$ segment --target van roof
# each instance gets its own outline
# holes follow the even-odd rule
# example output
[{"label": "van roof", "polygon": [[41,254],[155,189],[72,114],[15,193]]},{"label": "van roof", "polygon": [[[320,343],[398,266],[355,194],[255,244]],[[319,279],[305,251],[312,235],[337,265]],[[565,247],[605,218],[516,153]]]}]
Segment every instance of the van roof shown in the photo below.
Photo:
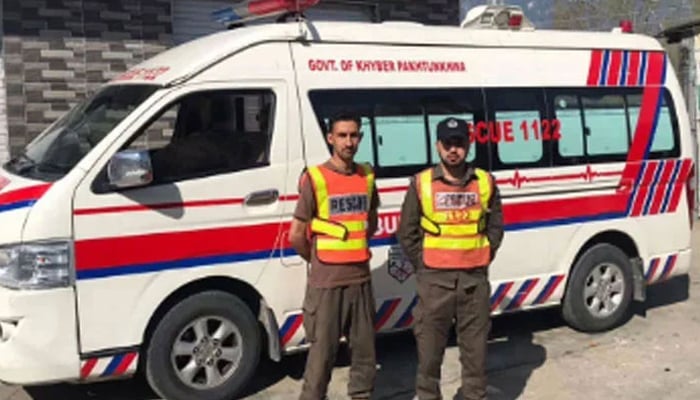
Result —
[{"label": "van roof", "polygon": [[243,49],[262,42],[301,40],[305,41],[413,45],[438,45],[472,47],[526,48],[591,49],[597,48],[654,51],[663,51],[662,45],[655,39],[649,36],[628,33],[549,30],[514,31],[483,29],[467,29],[454,26],[428,26],[411,22],[390,22],[377,23],[355,22],[307,21],[303,23],[290,22],[256,25],[219,32],[190,41],[165,51],[135,66],[125,73],[113,79],[110,83],[149,83],[161,85],[171,85],[184,81],[221,60]]}]

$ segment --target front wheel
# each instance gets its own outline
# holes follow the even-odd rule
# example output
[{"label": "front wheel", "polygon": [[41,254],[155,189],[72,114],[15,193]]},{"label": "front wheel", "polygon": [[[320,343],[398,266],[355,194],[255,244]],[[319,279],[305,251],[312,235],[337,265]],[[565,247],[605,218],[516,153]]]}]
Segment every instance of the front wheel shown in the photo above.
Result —
[{"label": "front wheel", "polygon": [[211,291],[198,294],[187,298],[168,311],[156,328],[149,343],[146,356],[146,377],[153,390],[166,400],[219,400],[230,399],[240,393],[252,376],[259,362],[261,343],[256,321],[248,306],[237,297],[225,292]]},{"label": "front wheel", "polygon": [[578,330],[586,332],[598,332],[611,329],[624,322],[630,314],[632,298],[633,284],[632,266],[628,256],[621,249],[609,244],[597,244],[586,251],[579,259],[574,266],[563,302],[562,314],[564,318],[570,326]]}]

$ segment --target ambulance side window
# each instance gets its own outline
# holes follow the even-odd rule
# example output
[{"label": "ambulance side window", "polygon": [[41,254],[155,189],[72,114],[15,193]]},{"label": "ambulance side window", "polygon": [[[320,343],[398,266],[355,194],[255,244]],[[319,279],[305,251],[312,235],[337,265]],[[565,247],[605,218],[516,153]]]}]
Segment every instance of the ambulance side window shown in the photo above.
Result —
[{"label": "ambulance side window", "polygon": [[600,156],[614,157],[616,155],[624,154],[628,151],[630,144],[630,136],[625,110],[625,101],[623,95],[613,94],[599,96],[586,95],[581,97],[584,113],[586,146],[588,155],[593,157]]},{"label": "ambulance side window", "polygon": [[[678,123],[670,94],[665,88],[661,95],[661,103],[658,110],[656,127],[650,150],[650,158],[655,159],[674,157],[678,157],[680,153],[678,143]],[[628,109],[630,124],[633,134],[639,119],[642,101],[642,93],[627,96]]]},{"label": "ambulance side window", "polygon": [[547,119],[544,103],[543,91],[539,89],[519,88],[495,88],[486,90],[487,106],[489,118],[488,123],[481,123],[475,127],[475,137],[478,142],[490,142],[492,150],[492,168],[496,170],[520,168],[532,168],[549,166],[549,142],[551,138],[551,127]]},{"label": "ambulance side window", "polygon": [[173,182],[254,168],[269,165],[269,150],[273,126],[274,96],[272,92],[262,90],[238,91],[219,90],[199,92],[187,95],[167,106],[129,142],[125,148],[132,149],[149,150],[156,184]]},{"label": "ambulance side window", "polygon": [[387,103],[376,105],[374,114],[377,148],[377,166],[382,167],[391,167],[413,165],[425,165],[428,161],[428,156],[426,150],[425,123],[422,110],[419,104],[412,103],[406,104],[395,104]]},{"label": "ambulance side window", "polygon": [[[555,165],[575,165],[586,163],[622,162],[626,160],[636,132],[641,113],[643,94],[641,88],[573,88],[547,89],[547,96],[551,112],[560,127],[559,139],[553,142],[553,157]],[[680,154],[678,134],[678,124],[668,90],[663,89],[654,136],[650,150],[650,158],[654,159],[676,157]]]},{"label": "ambulance side window", "polygon": [[[446,89],[366,89],[362,90],[314,90],[309,93],[309,97],[323,135],[329,130],[328,121],[331,116],[341,113],[351,113],[361,118],[362,124],[361,129],[364,135],[356,157],[357,161],[372,162],[378,177],[403,177],[417,172],[440,161],[435,147],[436,139],[435,129],[439,121],[449,117],[464,118],[471,128],[476,122],[484,119],[483,100],[480,90]],[[472,144],[467,160],[483,168],[488,168],[487,145]]]}]

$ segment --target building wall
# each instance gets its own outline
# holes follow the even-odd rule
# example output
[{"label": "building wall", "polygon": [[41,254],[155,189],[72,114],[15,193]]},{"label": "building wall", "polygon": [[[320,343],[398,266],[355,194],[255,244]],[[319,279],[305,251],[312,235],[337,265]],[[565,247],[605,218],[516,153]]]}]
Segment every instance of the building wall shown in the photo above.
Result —
[{"label": "building wall", "polygon": [[[4,63],[2,60],[2,53],[3,48],[2,44],[3,22],[1,17],[0,20],[0,165],[9,159],[9,137],[7,125],[7,115],[5,82]],[[3,0],[0,0],[0,8],[1,6]]]},{"label": "building wall", "polygon": [[3,0],[3,40],[6,83],[8,124],[10,136],[10,149],[13,154],[69,108],[92,91],[100,84],[131,66],[167,48],[171,44],[170,0]]},{"label": "building wall", "polygon": [[[6,83],[7,117],[10,150],[13,155],[57,118],[103,83],[137,63],[158,53],[173,45],[173,3],[180,0],[0,0],[2,4],[3,33],[2,38]],[[383,0],[361,2],[361,4],[378,5],[380,20],[410,20],[432,25],[444,24],[457,25],[459,15],[458,0]],[[0,123],[0,144],[2,143],[2,127]],[[0,145],[0,161],[3,155]]]},{"label": "building wall", "polygon": [[380,6],[380,14],[382,20],[403,20],[420,22],[427,25],[458,25],[459,21],[459,0],[416,0],[412,1],[396,0],[383,0],[378,2]]}]

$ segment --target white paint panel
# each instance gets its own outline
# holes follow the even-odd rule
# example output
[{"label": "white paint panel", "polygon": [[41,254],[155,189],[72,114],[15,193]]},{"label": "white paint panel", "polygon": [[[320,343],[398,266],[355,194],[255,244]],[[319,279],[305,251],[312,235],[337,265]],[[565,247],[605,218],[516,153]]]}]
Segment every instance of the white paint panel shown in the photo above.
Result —
[{"label": "white paint panel", "polygon": [[[168,296],[185,284],[210,276],[234,278],[254,285],[267,268],[279,264],[279,258],[272,255],[281,245],[282,221],[291,219],[292,203],[283,199],[261,206],[247,206],[243,200],[251,193],[274,189],[282,196],[294,192],[301,167],[298,163],[301,158],[299,132],[292,123],[299,120],[288,111],[296,109],[291,76],[292,71],[287,44],[274,43],[262,46],[267,53],[279,55],[271,68],[258,70],[240,67],[250,65],[249,57],[256,57],[256,49],[251,49],[217,65],[214,71],[198,76],[197,80],[168,92],[124,131],[111,137],[115,140],[96,162],[76,191],[74,202],[77,213],[74,218],[76,245],[78,307],[82,351],[93,351],[140,344],[144,329],[157,306]],[[98,195],[91,191],[92,183],[111,155],[156,113],[175,100],[194,92],[214,90],[238,91],[268,89],[275,93],[270,165],[237,172],[181,181],[172,184]],[[129,257],[125,249],[107,241],[103,251],[83,251],[85,245],[98,240],[120,240],[128,237],[140,241],[147,239],[156,241],[137,251],[146,257]],[[241,229],[202,236],[182,236],[187,233],[204,232],[233,227]],[[106,276],[94,272],[96,267],[118,267]],[[260,238],[248,227],[265,225]],[[226,241],[230,247],[222,248],[219,241]],[[158,207],[164,203],[176,206]],[[177,249],[177,255],[172,255],[172,249]]]}]

